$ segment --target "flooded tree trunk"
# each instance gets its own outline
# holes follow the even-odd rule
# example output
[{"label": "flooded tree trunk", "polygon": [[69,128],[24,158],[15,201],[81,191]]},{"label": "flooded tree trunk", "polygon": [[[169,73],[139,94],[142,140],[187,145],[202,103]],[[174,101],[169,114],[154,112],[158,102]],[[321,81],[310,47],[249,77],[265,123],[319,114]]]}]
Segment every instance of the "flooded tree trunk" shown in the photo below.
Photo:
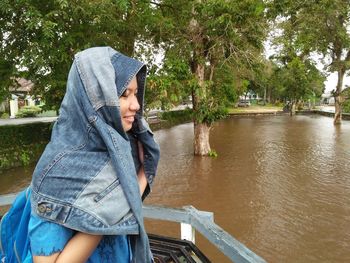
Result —
[{"label": "flooded tree trunk", "polygon": [[342,116],[341,100],[341,96],[339,95],[337,96],[335,96],[335,112],[334,119],[333,123],[336,124],[334,125],[341,124]]},{"label": "flooded tree trunk", "polygon": [[342,118],[342,98],[341,93],[342,89],[343,79],[345,72],[345,70],[343,69],[339,69],[338,72],[338,79],[336,89],[334,96],[335,100],[335,110],[334,119],[333,121],[334,125],[341,124]]},{"label": "flooded tree trunk", "polygon": [[[195,90],[192,91],[192,99],[194,115],[200,111],[202,107],[208,106],[203,104],[206,100],[207,92],[205,84],[205,65],[206,57],[204,49],[204,35],[200,26],[197,20],[194,18],[190,21],[189,30],[194,49],[191,65],[191,70],[195,77],[197,81],[198,85]],[[210,126],[200,117],[194,120],[194,154],[202,156],[208,155],[211,149],[210,148],[209,140]],[[212,64],[210,78],[214,77],[213,76],[214,68],[214,64]],[[195,18],[196,16],[196,12],[194,9],[192,11]]]},{"label": "flooded tree trunk", "polygon": [[291,116],[295,115],[296,111],[296,103],[293,99],[291,102],[290,109],[290,116]]},{"label": "flooded tree trunk", "polygon": [[194,126],[194,153],[195,155],[206,156],[210,151],[211,150],[209,142],[210,127],[205,123],[195,123]]},{"label": "flooded tree trunk", "polygon": [[[211,126],[204,122],[199,122],[198,120],[194,120],[194,154],[202,156],[208,155],[211,149],[209,141],[210,127]],[[192,92],[193,111],[198,111],[200,107],[201,103],[203,103],[202,99],[206,96],[206,92],[204,84],[205,71],[205,67],[199,63],[196,63],[194,67],[194,73],[198,81],[198,85],[201,90],[200,92]],[[198,95],[201,93],[202,97]]]}]

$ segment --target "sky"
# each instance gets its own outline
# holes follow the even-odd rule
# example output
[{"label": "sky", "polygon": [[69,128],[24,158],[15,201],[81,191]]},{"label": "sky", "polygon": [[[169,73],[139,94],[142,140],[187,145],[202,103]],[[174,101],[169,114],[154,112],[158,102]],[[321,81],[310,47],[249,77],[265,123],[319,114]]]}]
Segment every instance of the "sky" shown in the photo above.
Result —
[{"label": "sky", "polygon": [[[325,93],[329,92],[336,88],[337,80],[337,73],[333,73],[329,75],[327,79],[324,83],[325,83]],[[345,87],[345,85],[350,86],[350,77],[344,77],[343,84],[343,90]]]}]

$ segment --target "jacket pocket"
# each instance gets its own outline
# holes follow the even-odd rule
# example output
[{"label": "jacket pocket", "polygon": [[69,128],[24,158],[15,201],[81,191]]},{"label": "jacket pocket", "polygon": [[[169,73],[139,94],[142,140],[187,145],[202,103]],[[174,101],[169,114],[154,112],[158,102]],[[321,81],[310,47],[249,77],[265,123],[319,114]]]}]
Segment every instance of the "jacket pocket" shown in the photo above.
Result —
[{"label": "jacket pocket", "polygon": [[111,184],[104,190],[100,193],[95,196],[94,199],[95,202],[98,202],[106,196],[113,190],[118,186],[120,185],[119,179],[117,178],[116,180],[111,183],[113,184]]},{"label": "jacket pocket", "polygon": [[79,195],[74,205],[75,206],[91,214],[102,222],[108,227],[118,223],[130,212],[130,207],[127,200],[119,180],[117,172],[112,165],[111,161],[109,160],[94,178],[90,182]]}]

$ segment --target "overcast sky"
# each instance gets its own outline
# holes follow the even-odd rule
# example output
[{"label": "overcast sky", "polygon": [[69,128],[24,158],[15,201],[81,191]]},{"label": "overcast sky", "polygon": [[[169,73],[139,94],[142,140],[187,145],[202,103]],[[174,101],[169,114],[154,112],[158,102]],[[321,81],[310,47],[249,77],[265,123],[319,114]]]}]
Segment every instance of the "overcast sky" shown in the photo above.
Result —
[{"label": "overcast sky", "polygon": [[[334,73],[330,74],[325,82],[325,88],[326,86],[325,92],[329,92],[336,88],[337,80],[337,73]],[[348,77],[344,77],[343,84],[343,90],[345,87],[345,85],[350,86],[350,78]]]}]

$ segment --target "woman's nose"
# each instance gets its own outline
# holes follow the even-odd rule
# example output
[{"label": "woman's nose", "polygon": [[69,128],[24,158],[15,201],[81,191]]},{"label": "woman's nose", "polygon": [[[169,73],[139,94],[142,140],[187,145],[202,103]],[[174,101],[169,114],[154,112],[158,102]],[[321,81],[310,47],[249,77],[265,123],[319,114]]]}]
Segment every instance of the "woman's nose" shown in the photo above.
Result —
[{"label": "woman's nose", "polygon": [[137,111],[141,108],[140,107],[137,97],[138,96],[133,96],[133,97],[130,103],[130,110]]}]

